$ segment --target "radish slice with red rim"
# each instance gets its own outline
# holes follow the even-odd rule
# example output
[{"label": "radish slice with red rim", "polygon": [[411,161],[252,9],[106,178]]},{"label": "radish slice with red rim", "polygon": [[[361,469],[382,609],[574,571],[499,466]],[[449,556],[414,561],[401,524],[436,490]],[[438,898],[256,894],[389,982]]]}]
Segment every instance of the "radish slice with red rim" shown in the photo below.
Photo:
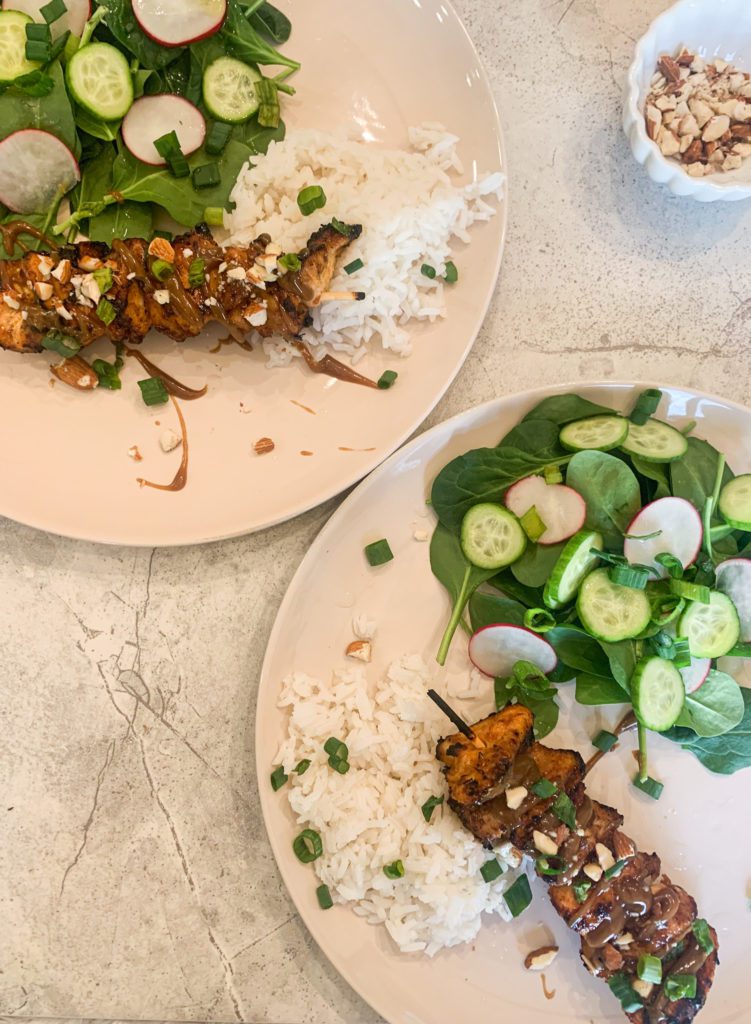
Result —
[{"label": "radish slice with red rim", "polygon": [[150,38],[166,47],[177,47],[197,42],[214,34],[221,28],[227,13],[227,0],[161,0],[157,3],[152,0],[132,0],[133,12],[141,28]]},{"label": "radish slice with red rim", "polygon": [[716,568],[716,588],[730,599],[735,607],[739,617],[741,631],[740,636],[741,641],[747,642],[751,641],[751,560],[743,558],[727,559]]},{"label": "radish slice with red rim", "polygon": [[710,672],[712,663],[710,658],[692,658],[690,665],[679,670],[682,677],[686,693],[688,694],[696,692],[703,684],[706,680]]},{"label": "radish slice with red rim", "polygon": [[[90,18],[92,13],[90,0],[65,0],[66,12],[58,19],[51,23],[50,28],[53,41],[69,30],[75,36],[80,38],[87,22]],[[28,14],[36,23],[43,23],[44,19],[41,13],[41,8],[47,4],[49,0],[2,0],[2,10],[15,10]]]},{"label": "radish slice with red rim", "polygon": [[701,548],[703,533],[701,517],[692,504],[684,499],[675,497],[666,497],[653,502],[646,506],[634,517],[627,530],[627,538],[624,543],[624,553],[629,563],[651,566],[660,578],[666,578],[669,571],[655,561],[657,554],[668,553],[677,558],[685,569],[695,561]]},{"label": "radish slice with red rim", "polygon": [[66,193],[80,181],[80,168],[72,153],[64,143],[51,133],[37,129],[25,129],[13,133],[0,143],[0,201],[15,213],[24,214],[46,212]]},{"label": "radish slice with red rim", "polygon": [[506,624],[488,625],[474,633],[469,642],[469,658],[478,670],[493,678],[504,678],[510,676],[515,664],[520,661],[527,661],[535,665],[547,675],[557,666],[557,656],[552,646],[537,634],[525,628]]},{"label": "radish slice with red rim", "polygon": [[187,156],[199,149],[204,142],[206,131],[206,122],[199,109],[183,97],[173,94],[161,94],[153,96],[145,96],[134,102],[122,122],[122,136],[127,149],[139,160],[152,166],[165,166],[167,162],[155,148],[154,142],[172,131],[176,132],[183,154]]},{"label": "radish slice with red rim", "polygon": [[530,476],[518,482],[510,487],[505,498],[505,505],[520,519],[531,509],[535,508],[546,529],[538,540],[539,544],[546,546],[557,544],[571,537],[583,527],[586,517],[586,503],[578,492],[569,487],[559,484],[547,484],[542,476]]}]

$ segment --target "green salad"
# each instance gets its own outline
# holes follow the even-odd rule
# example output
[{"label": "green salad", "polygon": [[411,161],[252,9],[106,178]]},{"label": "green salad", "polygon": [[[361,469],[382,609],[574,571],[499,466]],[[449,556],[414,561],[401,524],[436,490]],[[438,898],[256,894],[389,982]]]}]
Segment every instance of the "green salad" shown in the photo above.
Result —
[{"label": "green salad", "polygon": [[[751,690],[740,686],[722,658],[751,658],[751,475],[735,476],[722,453],[695,435],[696,423],[679,427],[659,419],[660,391],[642,393],[629,416],[570,393],[543,400],[493,448],[471,450],[447,464],[433,483],[431,502],[438,519],[430,550],[432,571],[449,593],[453,608],[437,657],[443,665],[458,628],[469,634],[469,656],[477,668],[495,679],[496,706],[518,701],[534,711],[536,736],[545,736],[558,723],[558,686],[573,681],[577,701],[584,705],[630,705],[639,732],[639,770],[633,782],[656,799],[663,786],[648,773],[647,740],[650,731],[658,732],[692,752],[711,771],[726,775],[751,765]],[[615,745],[616,734],[602,733],[594,742],[603,751]]]}]

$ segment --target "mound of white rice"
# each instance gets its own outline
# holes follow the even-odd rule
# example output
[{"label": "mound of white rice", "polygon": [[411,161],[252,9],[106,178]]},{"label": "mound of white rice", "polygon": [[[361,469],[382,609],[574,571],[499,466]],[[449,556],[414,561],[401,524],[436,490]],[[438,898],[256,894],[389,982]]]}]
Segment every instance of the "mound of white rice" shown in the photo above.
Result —
[{"label": "mound of white rice", "polygon": [[[364,291],[367,297],[363,302],[328,302],[313,311],[314,327],[305,334],[310,346],[327,345],[357,361],[373,341],[403,356],[410,353],[410,339],[405,327],[411,320],[433,320],[446,315],[443,278],[454,238],[468,243],[471,224],[492,218],[496,208],[486,200],[501,197],[505,179],[501,173],[490,174],[468,185],[457,185],[451,176],[463,173],[455,148],[459,139],[436,123],[409,130],[410,150],[388,150],[315,131],[294,131],[241,173],[231,196],[236,206],[225,222],[233,243],[246,244],[265,231],[286,251],[300,251],[312,232],[335,217],[346,223],[363,225],[363,234],[347,251],[343,266],[361,258],[364,267],[348,276],[341,266],[331,288]],[[328,199],[324,208],[305,218],[296,203],[301,189],[319,183]],[[280,338],[263,342],[271,365],[282,365],[301,354]],[[434,281],[421,273],[423,263],[436,268]]]},{"label": "mound of white rice", "polygon": [[[311,827],[322,835],[324,853],[313,865],[321,881],[328,885],[335,902],[351,904],[352,909],[372,923],[383,923],[401,951],[434,954],[440,949],[472,940],[479,932],[483,911],[511,919],[502,895],[515,876],[509,870],[493,883],[486,883],[479,872],[483,864],[497,855],[486,852],[446,806],[438,806],[427,824],[420,808],[430,797],[445,794],[445,781],[434,753],[437,740],[448,731],[446,719],[425,694],[430,685],[440,690],[461,713],[465,706],[433,680],[420,657],[412,654],[391,665],[385,677],[369,681],[364,666],[341,668],[328,685],[299,672],[285,679],[279,706],[289,709],[289,735],[276,758],[291,778],[284,790],[301,827]],[[344,741],[349,749],[350,772],[342,776],[330,767],[322,745],[332,736]],[[464,695],[476,698],[483,685],[484,714],[490,711],[486,680],[478,680]],[[406,874],[396,881],[386,878],[383,866],[402,860]],[[308,758],[312,764],[303,775],[293,774],[296,764]],[[514,864],[513,851],[509,848],[496,852],[500,859]]]}]

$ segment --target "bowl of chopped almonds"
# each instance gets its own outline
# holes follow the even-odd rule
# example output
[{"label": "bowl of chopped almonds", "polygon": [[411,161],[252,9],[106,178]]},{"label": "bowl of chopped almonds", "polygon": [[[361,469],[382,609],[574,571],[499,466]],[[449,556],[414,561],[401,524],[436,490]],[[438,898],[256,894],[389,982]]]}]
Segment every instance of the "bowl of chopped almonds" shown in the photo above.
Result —
[{"label": "bowl of chopped almonds", "polygon": [[638,44],[634,61],[629,71],[624,114],[624,128],[636,160],[643,165],[652,179],[667,186],[675,194],[706,202],[718,200],[733,201],[751,198],[751,2],[747,0],[681,0],[657,18]]}]

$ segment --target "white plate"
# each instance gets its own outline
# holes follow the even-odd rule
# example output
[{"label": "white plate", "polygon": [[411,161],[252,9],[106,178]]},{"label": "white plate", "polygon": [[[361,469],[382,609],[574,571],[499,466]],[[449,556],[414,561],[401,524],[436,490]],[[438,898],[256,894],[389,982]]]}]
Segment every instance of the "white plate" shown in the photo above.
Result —
[{"label": "white plate", "polygon": [[[190,437],[190,474],[187,488],[178,494],[138,488],[137,477],[168,482],[180,461],[179,452],[166,457],[159,448],[156,421],[174,427],[175,415],[170,406],[155,413],[143,406],[135,382],[145,374],[130,364],[123,392],[77,395],[60,383],[50,390],[46,357],[0,353],[0,405],[4,440],[0,514],[53,532],[101,542],[138,545],[188,544],[242,534],[288,519],[332,497],[368,473],[416,429],[447,389],[471,349],[490,300],[500,265],[506,218],[505,203],[491,222],[473,228],[472,246],[456,250],[461,279],[449,297],[449,320],[415,330],[415,352],[408,360],[376,354],[357,367],[375,378],[391,366],[400,372],[398,387],[383,393],[310,374],[302,365],[270,372],[259,354],[250,355],[233,345],[212,356],[206,338],[178,346],[164,338],[144,350],[161,366],[188,384],[210,384],[207,398],[183,406]],[[295,80],[297,95],[283,106],[288,126],[333,130],[342,127],[375,144],[405,146],[408,125],[438,119],[462,136],[460,154],[469,177],[504,165],[501,131],[491,91],[479,59],[456,14],[445,0],[348,0],[282,0],[295,28],[285,50],[302,61],[303,69]],[[275,440],[274,454],[256,457],[251,446],[263,436]],[[136,444],[145,460],[135,465],[126,452]]]},{"label": "white plate", "polygon": [[[475,943],[439,954],[434,960],[398,955],[383,928],[370,926],[342,906],[323,913],[316,903],[314,875],[297,861],[290,846],[296,830],[284,793],[273,793],[267,779],[285,727],[285,715],[275,706],[282,678],[295,668],[327,680],[351,639],[354,608],[379,621],[369,673],[378,674],[400,653],[419,652],[431,664],[449,608],[445,593],[430,573],[428,545],[413,540],[413,523],[432,529],[432,516],[426,519],[424,501],[436,472],[451,458],[473,447],[495,444],[541,397],[571,389],[597,402],[623,408],[633,401],[636,385],[607,384],[543,390],[497,400],[439,425],[398,452],[357,488],[327,524],[301,565],[281,606],[265,658],[257,705],[257,768],[266,826],[279,867],[298,910],[319,945],[346,980],[391,1024],[436,1024],[471,1020],[475,1024],[575,1024],[626,1020],[605,985],[588,976],[579,960],[577,941],[549,907],[542,883],[534,882],[535,902],[514,925],[488,917]],[[748,772],[726,778],[710,774],[689,753],[656,736],[651,743],[651,768],[667,785],[659,803],[635,791],[629,781],[634,769],[630,740],[604,760],[590,778],[590,792],[625,813],[625,829],[643,849],[658,851],[666,872],[697,898],[701,911],[719,930],[722,962],[701,1024],[729,1024],[747,1019],[748,881],[748,856],[751,834],[748,812]],[[724,400],[684,390],[665,388],[671,420],[698,420],[697,436],[705,436],[725,452],[736,471],[751,470],[751,412]],[[617,722],[619,709],[572,709],[571,688],[562,687],[564,705],[559,726],[546,743],[575,747],[588,757],[592,734]],[[557,996],[549,1003],[543,996],[540,976],[523,970],[523,956],[553,935],[562,952],[545,977]],[[387,536],[396,557],[378,570],[369,569],[362,554],[364,544]],[[464,672],[466,660],[458,649],[453,656],[455,667]]]}]

